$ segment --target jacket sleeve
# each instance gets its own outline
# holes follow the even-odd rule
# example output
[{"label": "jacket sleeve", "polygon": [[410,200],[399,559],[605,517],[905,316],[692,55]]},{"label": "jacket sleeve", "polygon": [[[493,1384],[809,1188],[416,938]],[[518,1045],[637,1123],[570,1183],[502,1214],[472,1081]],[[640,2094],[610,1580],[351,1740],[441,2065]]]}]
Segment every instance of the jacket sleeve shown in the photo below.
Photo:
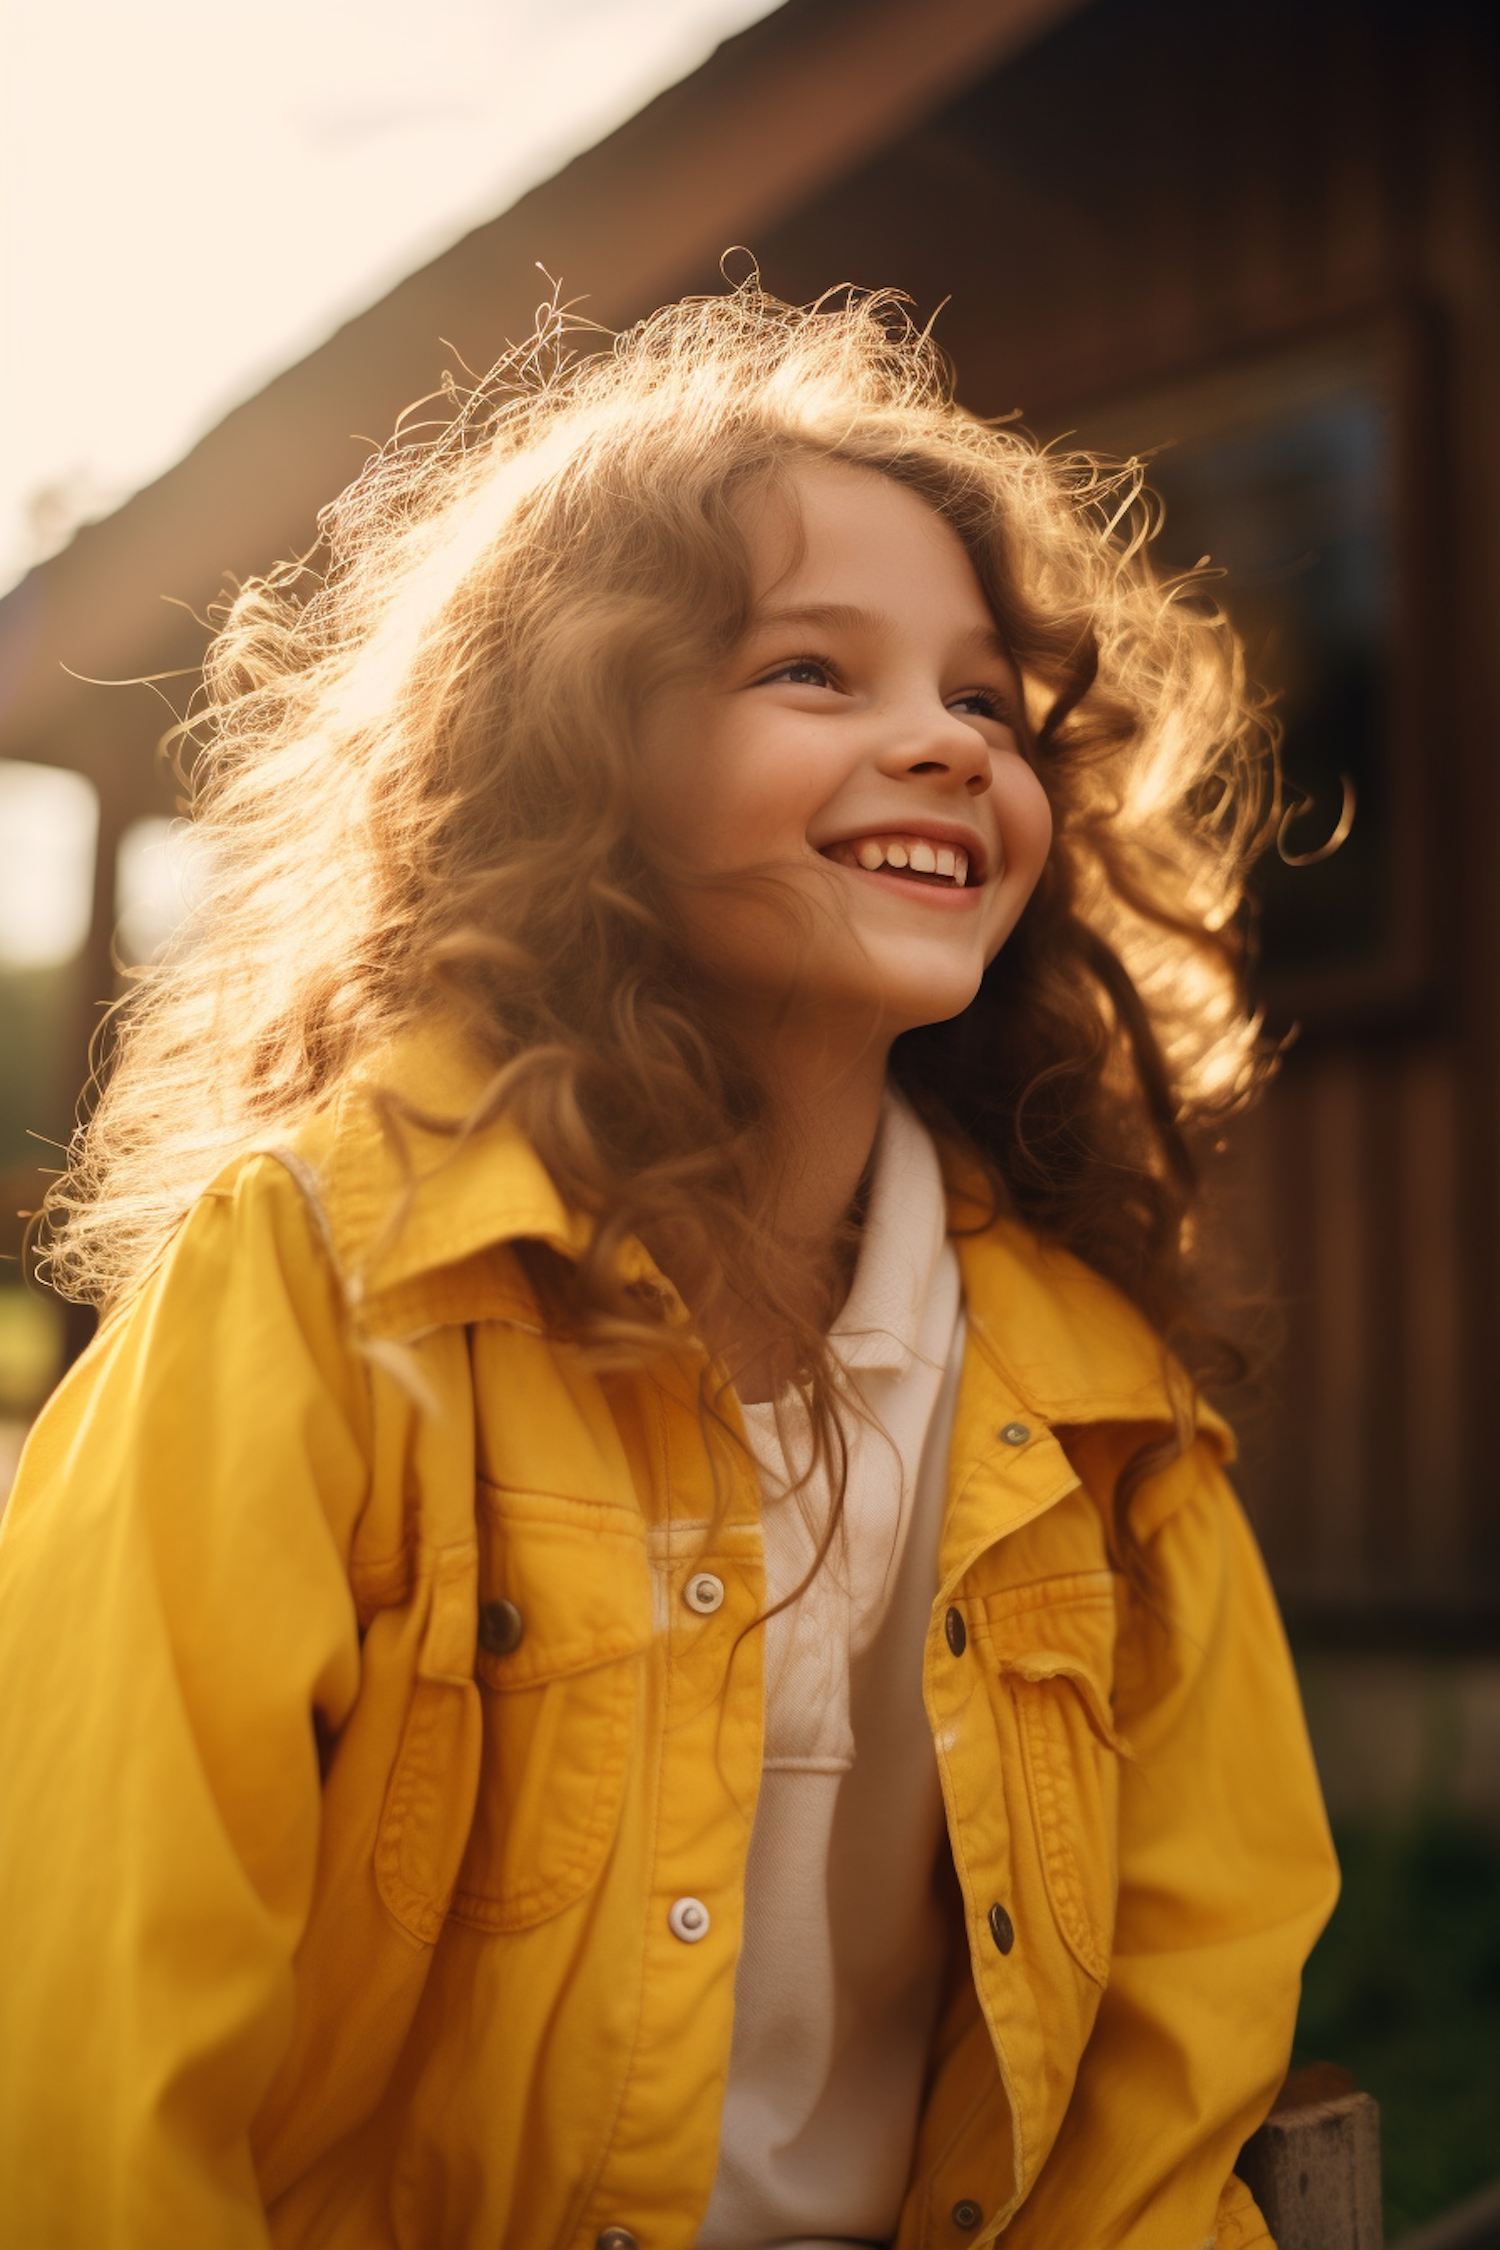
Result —
[{"label": "jacket sleeve", "polygon": [[1131,1601],[1117,1656],[1117,1723],[1133,1754],[1121,1766],[1119,1910],[1109,1979],[1058,2140],[1005,2238],[1020,2250],[1052,2250],[1063,2241],[1101,2250],[1236,2250],[1271,2240],[1248,2192],[1231,2174],[1240,2148],[1270,2108],[1290,2055],[1303,1964],[1337,1897],[1337,1871],[1289,1654],[1255,1542],[1207,1441],[1138,1495],[1136,1519],[1156,1576],[1155,1598]]},{"label": "jacket sleeve", "polygon": [[105,1329],[45,1410],[27,1445],[0,1545],[0,2010],[0,2241],[70,2250],[155,2250],[165,2242],[263,2250],[269,2239],[251,2162],[248,2128],[290,2037],[295,1949],[310,1905],[319,1837],[319,1727],[338,1728],[357,1692],[360,1650],[343,1554],[368,1481],[364,1372],[344,1344],[338,1291],[297,1189],[275,1161],[258,1158],[197,1206],[147,1289]]}]

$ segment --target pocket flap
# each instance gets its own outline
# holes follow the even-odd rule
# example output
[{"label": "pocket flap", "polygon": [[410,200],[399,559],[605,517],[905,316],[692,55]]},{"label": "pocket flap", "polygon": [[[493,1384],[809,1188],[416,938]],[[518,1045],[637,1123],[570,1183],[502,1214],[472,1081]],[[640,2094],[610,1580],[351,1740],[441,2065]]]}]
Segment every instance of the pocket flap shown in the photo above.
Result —
[{"label": "pocket flap", "polygon": [[1130,1756],[1129,1746],[1115,1729],[1112,1704],[1117,1617],[1114,1574],[1107,1570],[1069,1574],[989,1597],[984,1604],[986,1629],[1001,1671],[1017,1678],[1037,1683],[1063,1677],[1074,1687],[1097,1737],[1118,1755]]},{"label": "pocket flap", "polygon": [[[626,1510],[555,1496],[518,1492],[482,1484],[478,1487],[482,1529],[479,1592],[481,1622],[489,1605],[506,1604],[519,1616],[519,1636],[502,1654],[479,1645],[476,1670],[483,1682],[499,1691],[519,1691],[640,1652],[649,1644],[652,1632],[652,1595],[644,1524]],[[511,1633],[517,1621],[507,1613]]]}]

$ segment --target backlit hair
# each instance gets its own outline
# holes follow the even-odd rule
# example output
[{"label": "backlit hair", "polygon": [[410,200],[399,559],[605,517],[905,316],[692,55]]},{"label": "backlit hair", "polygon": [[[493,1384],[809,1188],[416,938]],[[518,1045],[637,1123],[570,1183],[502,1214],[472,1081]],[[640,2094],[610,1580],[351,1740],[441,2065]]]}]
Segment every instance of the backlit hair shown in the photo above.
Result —
[{"label": "backlit hair", "polygon": [[842,292],[809,308],[787,307],[751,285],[670,306],[616,339],[578,338],[555,315],[433,427],[406,426],[323,516],[318,556],[246,585],[228,605],[191,718],[193,811],[210,874],[198,911],[118,1012],[113,1071],[52,1202],[51,1278],[65,1292],[110,1305],[130,1295],[205,1184],[234,1153],[285,1135],[360,1061],[439,1008],[455,1012],[494,1072],[482,1113],[514,1112],[568,1200],[600,1220],[594,1247],[566,1286],[577,1333],[624,1349],[652,1320],[615,1280],[614,1251],[629,1232],[686,1242],[720,1287],[787,1332],[816,1423],[831,1397],[821,1329],[763,1222],[770,1198],[761,1089],[721,1034],[632,825],[632,769],[638,717],[654,689],[732,648],[750,614],[743,499],[809,456],[865,465],[921,494],[962,540],[1027,688],[1033,761],[1053,806],[1056,839],[1036,893],[965,1014],[898,1040],[892,1070],[930,1124],[980,1158],[994,1199],[1113,1279],[1165,1333],[1185,1314],[1196,1135],[1242,1100],[1260,1067],[1241,982],[1243,880],[1275,795],[1271,732],[1227,624],[1196,586],[1154,572],[1140,471],[1050,450],[957,407],[939,354],[891,296]]}]

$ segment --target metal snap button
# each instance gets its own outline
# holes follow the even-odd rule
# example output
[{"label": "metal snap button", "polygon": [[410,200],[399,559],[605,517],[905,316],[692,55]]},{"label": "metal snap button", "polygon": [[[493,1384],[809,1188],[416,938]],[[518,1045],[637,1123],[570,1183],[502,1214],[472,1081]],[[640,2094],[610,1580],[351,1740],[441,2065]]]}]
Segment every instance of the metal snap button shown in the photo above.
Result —
[{"label": "metal snap button", "polygon": [[633,2232],[626,2228],[611,2226],[601,2231],[596,2238],[595,2250],[639,2250],[638,2239]]},{"label": "metal snap button", "polygon": [[983,2215],[982,2210],[978,2203],[969,2198],[962,2198],[953,2206],[951,2214],[953,2223],[963,2231],[971,2232],[980,2225]]},{"label": "metal snap button", "polygon": [[686,1943],[696,1943],[706,1935],[710,1926],[710,1913],[702,1901],[692,1897],[682,1897],[673,1904],[668,1915],[669,1928],[678,1939]]},{"label": "metal snap button", "polygon": [[963,1655],[967,1644],[967,1630],[963,1616],[957,1608],[950,1606],[946,1613],[944,1630],[948,1646],[955,1657]]},{"label": "metal snap button", "polygon": [[1009,1446],[1018,1447],[1025,1445],[1031,1437],[1031,1431],[1029,1426],[1019,1421],[1014,1421],[1007,1424],[1000,1430],[999,1435],[1002,1441]]},{"label": "metal snap button", "polygon": [[1008,1955],[1012,1949],[1015,1941],[1014,1923],[1003,1905],[996,1903],[989,1909],[988,1922],[993,1941],[1002,1955]]},{"label": "metal snap button", "polygon": [[518,1606],[507,1599],[482,1604],[479,1613],[479,1637],[481,1644],[488,1653],[498,1656],[509,1655],[520,1645],[524,1635],[524,1619]]},{"label": "metal snap button", "polygon": [[724,1582],[715,1574],[701,1571],[688,1580],[683,1591],[683,1598],[687,1606],[698,1614],[707,1615],[716,1612],[725,1600]]}]

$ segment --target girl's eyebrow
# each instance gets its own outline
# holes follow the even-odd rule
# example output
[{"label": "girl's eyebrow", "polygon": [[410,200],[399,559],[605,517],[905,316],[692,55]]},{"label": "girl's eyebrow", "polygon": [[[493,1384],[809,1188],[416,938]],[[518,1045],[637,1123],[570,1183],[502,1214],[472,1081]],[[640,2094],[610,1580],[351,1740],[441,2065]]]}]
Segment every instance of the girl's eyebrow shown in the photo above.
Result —
[{"label": "girl's eyebrow", "polygon": [[[878,635],[889,630],[889,621],[880,615],[854,606],[839,604],[811,604],[758,613],[752,620],[751,631],[758,631],[794,627],[839,630]],[[962,638],[962,647],[978,656],[988,656],[1012,667],[1014,661],[998,629],[992,625],[976,627]]]},{"label": "girl's eyebrow", "polygon": [[792,626],[806,626],[864,632],[877,632],[886,622],[874,613],[853,606],[838,604],[821,604],[800,606],[758,613],[752,620],[752,629],[768,629]]}]

